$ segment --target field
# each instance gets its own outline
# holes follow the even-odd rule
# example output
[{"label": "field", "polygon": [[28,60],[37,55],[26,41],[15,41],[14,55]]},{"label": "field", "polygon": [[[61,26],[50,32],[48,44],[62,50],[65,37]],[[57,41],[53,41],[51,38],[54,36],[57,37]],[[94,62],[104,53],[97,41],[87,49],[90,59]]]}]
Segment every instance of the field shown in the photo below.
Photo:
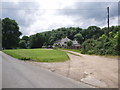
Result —
[{"label": "field", "polygon": [[67,55],[67,53],[59,50],[45,49],[15,49],[13,50],[3,50],[3,52],[15,58],[23,60],[30,60],[40,62],[62,62],[70,59],[69,58]]},{"label": "field", "polygon": [[59,50],[64,50],[73,51],[79,53],[81,53],[81,51],[76,49],[72,49],[60,48],[56,48]]}]

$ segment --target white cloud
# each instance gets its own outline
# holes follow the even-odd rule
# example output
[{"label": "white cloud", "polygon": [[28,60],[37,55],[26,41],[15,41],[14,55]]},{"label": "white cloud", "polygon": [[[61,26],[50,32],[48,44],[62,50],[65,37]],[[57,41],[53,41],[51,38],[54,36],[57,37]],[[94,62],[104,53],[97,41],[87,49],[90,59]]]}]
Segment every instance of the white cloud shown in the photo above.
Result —
[{"label": "white cloud", "polygon": [[[20,30],[22,31],[23,35],[30,35],[41,32],[47,31],[61,27],[67,27],[72,26],[86,28],[91,25],[92,25],[101,26],[99,27],[107,26],[106,23],[106,16],[104,14],[107,12],[98,11],[95,13],[91,11],[87,12],[83,12],[79,10],[81,7],[82,6],[77,7],[78,0],[42,0],[28,0],[29,2],[25,1],[27,2],[23,3],[25,0],[21,3],[20,4],[20,0],[15,0],[13,3],[12,0],[6,0],[10,2],[12,2],[10,7],[15,8],[13,9],[13,13],[9,13],[11,12],[11,9],[9,10],[4,10],[3,18],[4,17],[9,16],[17,21],[20,26]],[[118,17],[113,15],[113,16],[110,20],[110,25],[117,25]],[[100,18],[102,14],[105,16],[105,17],[102,21]],[[90,5],[90,3],[87,3],[88,8],[93,7],[91,8],[95,8]],[[114,5],[109,5],[113,8],[114,8]],[[81,8],[86,8],[83,4],[83,7]],[[104,6],[102,5],[100,6],[96,6],[102,8],[100,7]],[[7,1],[5,0],[2,1],[6,2]],[[17,7],[18,8],[17,10],[15,9]],[[8,4],[7,7],[9,7]],[[90,0],[85,0],[88,1]],[[33,1],[34,3],[31,2]],[[74,11],[77,10],[76,12]],[[97,5],[93,5],[95,6]],[[20,7],[20,11],[19,9]],[[80,4],[80,1],[79,2]]]},{"label": "white cloud", "polygon": [[28,35],[34,34],[39,32],[48,31],[52,29],[58,28],[62,26],[62,27],[69,26],[73,26],[75,23],[69,18],[67,17],[69,16],[57,15],[56,14],[56,10],[45,10],[44,14],[39,16],[35,15],[40,11],[36,12],[37,13],[32,15],[34,15],[34,21],[36,22],[34,22],[30,25],[31,26],[26,29],[27,31],[31,31],[27,33],[30,34]]}]

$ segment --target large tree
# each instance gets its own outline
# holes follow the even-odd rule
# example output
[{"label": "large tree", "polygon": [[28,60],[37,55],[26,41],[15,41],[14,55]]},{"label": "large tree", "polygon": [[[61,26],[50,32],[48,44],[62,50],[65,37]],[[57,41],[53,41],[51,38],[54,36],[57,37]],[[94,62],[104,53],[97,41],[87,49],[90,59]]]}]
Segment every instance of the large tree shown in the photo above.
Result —
[{"label": "large tree", "polygon": [[19,44],[19,48],[21,48],[26,49],[27,48],[26,41],[24,40],[20,40]]},{"label": "large tree", "polygon": [[67,46],[72,46],[73,44],[73,42],[71,40],[67,42]]},{"label": "large tree", "polygon": [[82,44],[83,40],[83,37],[81,33],[79,33],[74,36],[74,38],[79,42],[77,43]]},{"label": "large tree", "polygon": [[19,43],[20,45],[21,42],[25,44],[26,48],[30,48],[30,44],[29,37],[27,36],[23,36]]},{"label": "large tree", "polygon": [[45,38],[42,34],[38,33],[34,35],[31,35],[30,38],[30,48],[41,48],[43,45],[45,41],[44,42]]},{"label": "large tree", "polygon": [[9,49],[12,48],[16,48],[18,46],[19,42],[19,37],[22,33],[19,31],[19,27],[16,21],[9,18],[6,18],[2,20],[2,44],[3,48]]}]

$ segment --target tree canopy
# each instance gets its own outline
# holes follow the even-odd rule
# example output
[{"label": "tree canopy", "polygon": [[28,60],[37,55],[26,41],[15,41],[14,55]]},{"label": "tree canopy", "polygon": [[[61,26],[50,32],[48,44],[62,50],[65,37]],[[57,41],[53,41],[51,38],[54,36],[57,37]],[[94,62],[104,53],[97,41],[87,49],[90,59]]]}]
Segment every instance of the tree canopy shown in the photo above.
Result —
[{"label": "tree canopy", "polygon": [[30,37],[30,48],[41,48],[43,45],[45,41],[44,42],[45,38],[41,33],[36,33],[38,34],[32,35]]},{"label": "tree canopy", "polygon": [[67,42],[67,46],[72,46],[73,44],[73,42],[71,40]]},{"label": "tree canopy", "polygon": [[19,42],[19,37],[22,33],[19,31],[19,27],[16,21],[9,18],[6,18],[2,20],[2,44],[3,48],[16,48],[18,46]]}]

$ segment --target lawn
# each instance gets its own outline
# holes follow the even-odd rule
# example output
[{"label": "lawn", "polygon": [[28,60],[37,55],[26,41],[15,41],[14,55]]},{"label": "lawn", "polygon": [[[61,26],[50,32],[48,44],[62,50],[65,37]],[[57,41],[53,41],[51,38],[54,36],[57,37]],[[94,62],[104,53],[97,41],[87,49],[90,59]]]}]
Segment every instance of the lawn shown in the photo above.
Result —
[{"label": "lawn", "polygon": [[81,51],[76,49],[70,49],[62,48],[58,48],[58,50],[64,50],[73,51],[79,53],[81,53]]},{"label": "lawn", "polygon": [[39,62],[62,62],[68,60],[69,60],[69,58],[66,52],[58,50],[44,49],[16,49],[12,50],[3,50],[3,52],[15,58],[23,60],[31,60]]}]

